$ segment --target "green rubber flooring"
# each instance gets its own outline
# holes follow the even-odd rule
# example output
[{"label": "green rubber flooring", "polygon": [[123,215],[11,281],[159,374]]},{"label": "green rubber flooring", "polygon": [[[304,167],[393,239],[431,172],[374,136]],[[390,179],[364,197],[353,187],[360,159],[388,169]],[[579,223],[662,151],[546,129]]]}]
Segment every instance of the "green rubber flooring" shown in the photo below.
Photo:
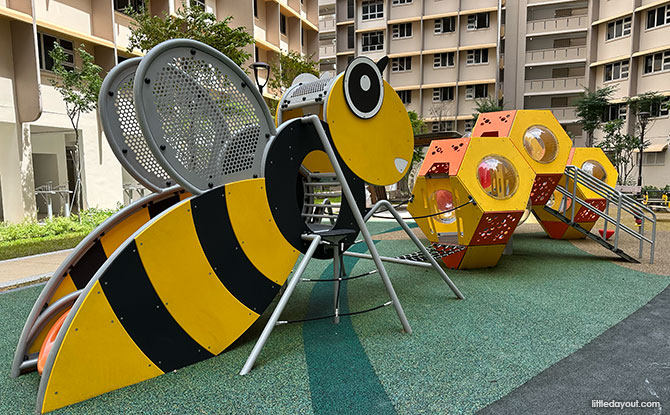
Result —
[{"label": "green rubber flooring", "polygon": [[[587,343],[647,303],[670,283],[669,277],[640,273],[592,256],[563,241],[553,241],[540,234],[516,234],[513,255],[504,257],[494,269],[447,272],[467,298],[458,301],[437,274],[430,270],[399,265],[386,265],[414,333],[404,334],[392,306],[342,319],[338,326],[328,320],[282,325],[275,329],[251,374],[243,377],[238,374],[274,304],[259,322],[222,355],[180,370],[53,412],[60,414],[231,414],[365,414],[472,413],[499,399]],[[0,414],[33,413],[39,380],[36,372],[14,379],[8,378],[11,360],[24,320],[42,287],[33,287],[0,295]],[[333,294],[331,283],[300,283],[282,318],[292,320],[331,314]],[[348,282],[342,291],[342,312],[355,312],[385,303],[389,299],[377,274]],[[416,251],[410,240],[386,240],[376,243],[381,254],[391,256]],[[314,261],[307,270],[310,277],[332,278],[332,268],[327,261]],[[346,266],[352,275],[373,269],[372,261],[346,258]],[[397,229],[394,224],[374,222],[370,227],[374,234]]]}]

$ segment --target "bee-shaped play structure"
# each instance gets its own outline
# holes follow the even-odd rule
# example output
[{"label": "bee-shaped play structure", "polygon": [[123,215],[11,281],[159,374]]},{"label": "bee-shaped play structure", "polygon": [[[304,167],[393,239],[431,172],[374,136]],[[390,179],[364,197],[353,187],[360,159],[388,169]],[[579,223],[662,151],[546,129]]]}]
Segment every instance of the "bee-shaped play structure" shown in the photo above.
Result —
[{"label": "bee-shaped play structure", "polygon": [[[118,65],[107,77],[100,93],[101,118],[112,148],[128,172],[156,193],[126,208],[87,238],[47,284],[29,317],[18,345],[12,371],[13,376],[38,368],[42,374],[38,393],[37,412],[46,412],[169,372],[222,353],[257,320],[285,284],[285,291],[241,373],[249,372],[311,257],[339,260],[360,232],[370,254],[405,331],[412,331],[364,222],[381,206],[397,214],[389,204],[378,204],[366,215],[364,184],[389,185],[405,176],[412,156],[413,134],[403,103],[381,75],[387,60],[354,59],[343,74],[328,80],[304,76],[282,97],[279,115],[284,120],[277,128],[258,90],[240,68],[216,50],[191,40],[172,40],[155,47],[146,57]],[[338,210],[328,227],[305,220],[303,183],[306,167],[330,171],[337,179],[343,196]],[[398,216],[398,220],[424,254],[424,266],[434,268],[460,299],[461,293]]]}]

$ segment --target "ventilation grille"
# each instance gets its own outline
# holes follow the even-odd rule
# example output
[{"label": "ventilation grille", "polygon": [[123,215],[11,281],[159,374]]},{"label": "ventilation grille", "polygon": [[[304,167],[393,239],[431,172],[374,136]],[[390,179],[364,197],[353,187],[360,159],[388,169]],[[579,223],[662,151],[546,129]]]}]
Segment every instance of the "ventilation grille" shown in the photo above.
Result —
[{"label": "ventilation grille", "polygon": [[291,94],[291,98],[296,97],[318,93],[324,93],[325,90],[331,78],[321,79],[317,81],[306,83],[296,88]]}]

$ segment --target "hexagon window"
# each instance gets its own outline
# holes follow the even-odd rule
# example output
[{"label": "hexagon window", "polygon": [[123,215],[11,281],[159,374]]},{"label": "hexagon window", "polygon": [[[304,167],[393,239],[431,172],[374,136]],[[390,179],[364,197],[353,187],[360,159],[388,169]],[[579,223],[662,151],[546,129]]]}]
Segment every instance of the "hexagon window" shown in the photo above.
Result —
[{"label": "hexagon window", "polygon": [[[430,206],[435,213],[450,210],[454,208],[452,192],[442,189],[438,189],[431,194],[429,198]],[[450,224],[456,222],[456,215],[455,211],[451,211],[435,216],[435,220],[445,224]]]},{"label": "hexagon window", "polygon": [[523,143],[525,150],[533,160],[542,163],[550,163],[557,157],[558,151],[558,141],[554,134],[546,127],[538,125],[535,125],[528,128],[524,134]]},{"label": "hexagon window", "polygon": [[581,169],[583,170],[592,176],[602,181],[606,181],[607,177],[606,171],[604,167],[598,162],[594,160],[587,160],[582,164]]},{"label": "hexagon window", "polygon": [[477,172],[477,178],[479,183],[483,190],[491,196],[497,199],[507,199],[513,196],[518,187],[519,181],[519,177],[518,173],[510,161],[503,156],[493,154],[485,157],[479,162]]}]

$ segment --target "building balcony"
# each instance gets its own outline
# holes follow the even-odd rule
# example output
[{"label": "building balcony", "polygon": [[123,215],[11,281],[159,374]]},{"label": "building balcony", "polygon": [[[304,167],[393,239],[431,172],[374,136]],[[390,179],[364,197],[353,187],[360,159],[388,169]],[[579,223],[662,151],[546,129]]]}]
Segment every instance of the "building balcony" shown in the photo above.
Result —
[{"label": "building balcony", "polygon": [[552,78],[545,79],[525,80],[525,95],[547,95],[555,93],[575,93],[582,92],[585,79],[582,75],[578,77]]},{"label": "building balcony", "polygon": [[576,46],[572,47],[556,48],[548,49],[532,50],[526,52],[526,66],[533,65],[538,65],[569,62],[582,61],[586,61],[586,46]]},{"label": "building balcony", "polygon": [[321,34],[326,32],[330,32],[335,33],[336,29],[336,21],[333,15],[332,17],[326,18],[325,19],[319,18],[319,33]]},{"label": "building balcony", "polygon": [[533,35],[552,34],[576,31],[586,31],[588,26],[588,15],[578,15],[576,16],[572,16],[539,20],[535,20],[527,22],[527,36]]},{"label": "building balcony", "polygon": [[320,59],[324,59],[335,58],[336,54],[336,45],[334,44],[331,44],[327,45],[320,45],[319,48],[319,57]]},{"label": "building balcony", "polygon": [[559,122],[576,122],[578,119],[576,112],[577,111],[576,107],[558,107],[556,108],[547,108],[552,112]]}]

